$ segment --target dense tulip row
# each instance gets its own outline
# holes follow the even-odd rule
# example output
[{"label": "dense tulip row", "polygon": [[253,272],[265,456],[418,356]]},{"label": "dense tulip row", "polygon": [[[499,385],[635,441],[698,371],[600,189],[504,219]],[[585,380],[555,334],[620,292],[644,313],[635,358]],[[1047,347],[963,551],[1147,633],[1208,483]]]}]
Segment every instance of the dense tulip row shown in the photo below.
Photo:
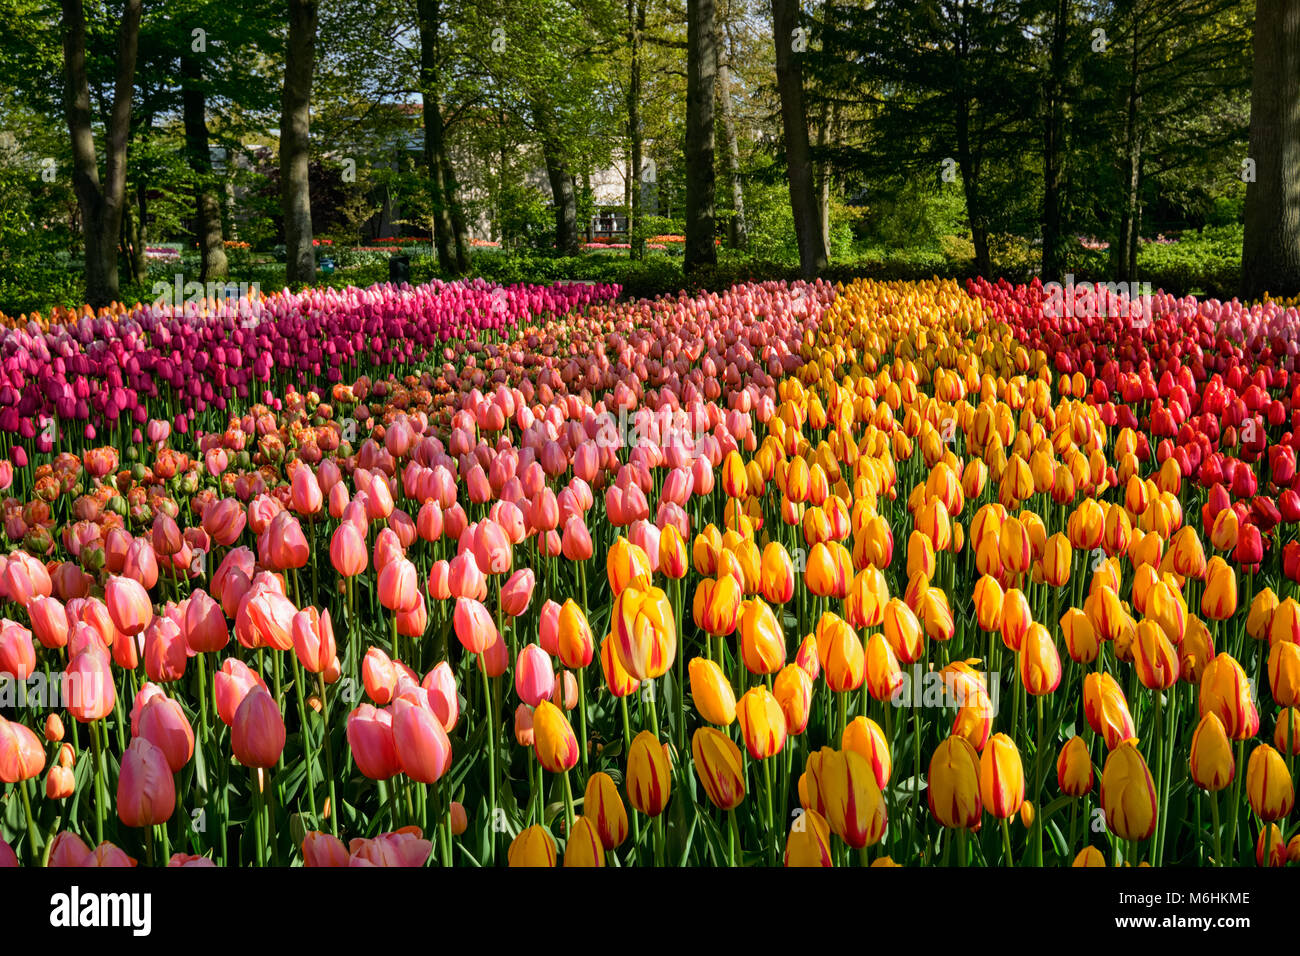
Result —
[{"label": "dense tulip row", "polygon": [[518,290],[499,315],[489,286],[309,293],[270,304],[251,328],[219,310],[192,323],[150,312],[18,330],[45,375],[11,387],[81,429],[53,450],[16,442],[0,474],[10,555],[0,560],[0,782],[0,863],[227,865],[932,865],[1283,864],[1300,860],[1292,781],[1300,731],[1300,492],[1292,434],[1295,309],[1155,298],[1134,305],[1100,292],[1063,317],[1039,286],[936,283],[743,285],[724,293],[612,304],[613,289]]},{"label": "dense tulip row", "polygon": [[365,374],[385,376],[419,366],[457,370],[465,365],[464,352],[490,351],[516,329],[549,316],[562,316],[617,297],[617,285],[501,286],[476,281],[337,290],[329,288],[222,299],[180,300],[74,315],[58,314],[52,322],[35,317],[0,330],[0,430],[22,438],[23,459],[35,448],[44,451],[94,440],[103,428],[130,428],[137,443],[139,426],[158,418],[183,434],[211,408],[219,426],[230,402],[277,402],[287,386],[333,385]]}]

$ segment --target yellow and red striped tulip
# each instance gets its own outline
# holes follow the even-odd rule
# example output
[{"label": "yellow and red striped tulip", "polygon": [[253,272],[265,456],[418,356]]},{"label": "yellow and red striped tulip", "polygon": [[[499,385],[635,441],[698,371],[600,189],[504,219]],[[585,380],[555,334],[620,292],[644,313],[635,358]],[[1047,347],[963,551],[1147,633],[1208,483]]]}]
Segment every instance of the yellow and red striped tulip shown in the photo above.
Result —
[{"label": "yellow and red striped tulip", "polygon": [[1084,796],[1092,791],[1094,784],[1094,770],[1087,744],[1081,736],[1075,735],[1068,740],[1061,750],[1057,760],[1057,770],[1058,784],[1062,793],[1074,797]]},{"label": "yellow and red striped tulip", "polygon": [[1154,832],[1157,821],[1158,796],[1152,776],[1145,760],[1137,748],[1135,739],[1131,738],[1121,742],[1111,750],[1103,767],[1099,797],[1108,828],[1115,836],[1131,840],[1146,840]]},{"label": "yellow and red striped tulip", "polygon": [[973,829],[979,825],[982,812],[980,785],[980,759],[974,747],[964,737],[950,736],[940,743],[931,758],[927,781],[927,801],[931,813],[943,827]]},{"label": "yellow and red striped tulip", "polygon": [[841,750],[854,752],[866,759],[873,771],[877,784],[882,790],[889,782],[892,771],[892,760],[883,730],[875,722],[864,716],[857,716],[847,724],[841,736]]},{"label": "yellow and red striped tulip", "polygon": [[626,781],[628,798],[633,808],[648,816],[657,816],[663,812],[671,796],[671,771],[669,761],[664,747],[650,731],[642,731],[633,740],[627,756]]},{"label": "yellow and red striped tulip", "polygon": [[591,775],[586,786],[583,805],[584,815],[595,827],[605,850],[614,850],[626,840],[628,833],[628,820],[626,810],[613,779],[606,773],[598,771]]},{"label": "yellow and red striped tulip", "polygon": [[1211,792],[1217,792],[1227,787],[1235,776],[1235,762],[1231,744],[1222,722],[1215,713],[1207,713],[1200,721],[1192,737],[1189,763],[1192,780],[1201,788]]},{"label": "yellow and red striped tulip", "polygon": [[785,717],[779,702],[765,686],[756,686],[745,692],[737,703],[737,718],[746,748],[753,759],[760,760],[774,756],[784,749],[787,732]]},{"label": "yellow and red striped tulip", "polygon": [[703,727],[696,730],[692,738],[692,751],[696,773],[710,801],[721,810],[728,811],[740,805],[746,794],[743,758],[738,746],[726,735],[710,727]]},{"label": "yellow and red striped tulip", "polygon": [[998,733],[990,738],[980,757],[979,771],[980,779],[980,797],[984,809],[998,819],[1006,819],[1016,814],[1024,801],[1025,789],[1025,775],[1019,752],[1014,743],[1006,734]]}]

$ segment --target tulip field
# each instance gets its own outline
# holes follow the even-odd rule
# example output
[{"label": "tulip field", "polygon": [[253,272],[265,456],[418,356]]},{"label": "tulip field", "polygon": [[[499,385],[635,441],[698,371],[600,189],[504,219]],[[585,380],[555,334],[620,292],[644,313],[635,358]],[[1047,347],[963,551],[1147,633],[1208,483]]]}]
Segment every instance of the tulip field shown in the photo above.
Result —
[{"label": "tulip field", "polygon": [[1282,866],[1300,862],[1293,782],[1300,737],[1300,498],[1295,429],[1300,426],[1300,312],[1292,302],[1237,303],[1073,288],[1061,309],[1039,282],[769,282],[633,302],[604,285],[501,286],[475,282],[389,285],[8,318],[0,330],[0,460],[4,541],[0,583],[0,866]]}]

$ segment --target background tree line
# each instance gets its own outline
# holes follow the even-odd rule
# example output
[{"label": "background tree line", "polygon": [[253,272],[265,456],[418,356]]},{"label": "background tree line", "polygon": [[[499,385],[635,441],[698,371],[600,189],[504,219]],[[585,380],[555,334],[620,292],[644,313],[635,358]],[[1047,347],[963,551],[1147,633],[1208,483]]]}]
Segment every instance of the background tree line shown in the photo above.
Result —
[{"label": "background tree line", "polygon": [[236,6],[201,0],[0,0],[7,31],[0,39],[0,261],[9,282],[52,297],[74,277],[86,302],[105,305],[147,278],[151,243],[179,241],[196,252],[201,281],[223,278],[243,249],[277,252],[287,283],[314,281],[321,237],[358,243],[364,223],[389,222],[395,232],[427,236],[441,274],[473,273],[483,240],[539,255],[576,256],[584,245],[598,178],[616,173],[630,261],[641,260],[657,232],[682,231],[685,274],[711,269],[719,260],[786,260],[810,277],[878,250],[938,249],[988,276],[1017,266],[1053,279],[1073,268],[1100,268],[1116,280],[1136,279],[1146,241],[1218,228],[1239,253],[1241,294],[1300,295],[1300,4],[1283,0],[393,0],[249,0]]}]

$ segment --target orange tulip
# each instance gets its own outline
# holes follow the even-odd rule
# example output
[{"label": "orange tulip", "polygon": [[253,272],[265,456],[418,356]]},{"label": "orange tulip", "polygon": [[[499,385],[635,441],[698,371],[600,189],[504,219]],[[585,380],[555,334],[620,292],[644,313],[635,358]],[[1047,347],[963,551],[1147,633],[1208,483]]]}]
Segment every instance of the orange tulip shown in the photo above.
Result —
[{"label": "orange tulip", "polygon": [[729,726],[736,718],[736,701],[732,687],[720,667],[711,659],[696,657],[689,662],[688,671],[691,693],[696,709],[704,720],[718,726]]},{"label": "orange tulip", "polygon": [[1031,696],[1041,696],[1054,692],[1059,685],[1062,672],[1060,658],[1050,634],[1040,624],[1034,623],[1025,631],[1018,657],[1020,677],[1023,685]]},{"label": "orange tulip", "polygon": [[533,722],[535,752],[541,766],[550,773],[561,774],[572,768],[577,762],[579,754],[578,742],[568,719],[558,707],[548,700],[538,704],[534,711]]}]

